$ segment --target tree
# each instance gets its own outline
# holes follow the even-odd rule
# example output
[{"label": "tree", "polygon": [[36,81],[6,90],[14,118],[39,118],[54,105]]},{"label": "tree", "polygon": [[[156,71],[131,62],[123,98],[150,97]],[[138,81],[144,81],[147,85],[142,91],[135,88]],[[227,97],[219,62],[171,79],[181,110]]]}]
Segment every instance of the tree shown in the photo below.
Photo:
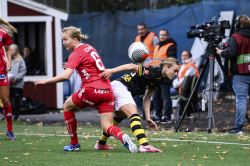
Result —
[{"label": "tree", "polygon": [[152,9],[157,9],[164,8],[172,6],[176,6],[185,5],[196,3],[201,1],[203,0],[32,0],[41,3],[57,8],[68,11],[71,14],[79,14],[92,12],[97,11],[112,11],[116,10],[129,11],[133,11],[140,10],[145,8]]}]

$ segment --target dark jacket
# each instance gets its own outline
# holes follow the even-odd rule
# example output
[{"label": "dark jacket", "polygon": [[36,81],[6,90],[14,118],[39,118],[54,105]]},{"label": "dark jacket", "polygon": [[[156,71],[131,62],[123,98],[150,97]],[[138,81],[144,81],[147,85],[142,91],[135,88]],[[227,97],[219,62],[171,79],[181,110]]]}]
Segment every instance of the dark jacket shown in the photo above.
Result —
[{"label": "dark jacket", "polygon": [[[235,36],[231,36],[228,42],[226,50],[221,52],[221,56],[231,61],[231,66],[230,73],[234,75],[250,75],[250,73],[240,74],[238,71],[237,61],[238,47],[236,40],[234,37]],[[250,28],[244,27],[240,27],[235,33],[250,39]]]},{"label": "dark jacket", "polygon": [[[175,40],[173,38],[169,37],[166,41],[162,42],[161,41],[158,43],[159,47],[159,49],[163,46],[169,43],[173,43],[176,45],[174,46],[170,46],[167,51],[167,55],[168,57],[172,57],[177,59],[177,44]],[[164,78],[164,82],[162,83],[171,84],[172,86],[172,80],[168,79],[169,78]]]}]

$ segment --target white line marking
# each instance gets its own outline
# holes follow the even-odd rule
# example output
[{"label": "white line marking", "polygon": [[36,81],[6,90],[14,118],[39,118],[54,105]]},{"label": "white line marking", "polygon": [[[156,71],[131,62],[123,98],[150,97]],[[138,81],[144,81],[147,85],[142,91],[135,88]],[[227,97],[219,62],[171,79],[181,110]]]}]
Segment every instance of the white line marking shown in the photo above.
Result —
[{"label": "white line marking", "polygon": [[[227,142],[219,142],[207,141],[191,140],[185,140],[171,139],[155,138],[151,138],[151,140],[156,140],[167,141],[184,142],[193,142],[204,143],[221,144],[239,145],[250,146],[250,144],[233,143]],[[13,133],[16,135],[26,135],[43,136],[56,136],[67,137],[70,135],[65,135],[49,134],[39,134],[23,133]],[[96,136],[80,135],[76,135],[79,137],[86,137],[95,138],[99,138],[102,136]],[[132,139],[136,139],[138,138],[132,137],[130,138]],[[7,133],[0,133],[0,135],[5,134]],[[112,138],[114,137],[109,137]]]}]

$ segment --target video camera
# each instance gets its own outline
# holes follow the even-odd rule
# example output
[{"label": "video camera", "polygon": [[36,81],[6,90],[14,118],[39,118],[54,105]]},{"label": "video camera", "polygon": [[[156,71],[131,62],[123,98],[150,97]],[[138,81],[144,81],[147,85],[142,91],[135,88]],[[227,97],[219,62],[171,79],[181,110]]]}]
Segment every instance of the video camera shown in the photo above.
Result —
[{"label": "video camera", "polygon": [[187,33],[187,38],[192,38],[196,37],[200,38],[204,38],[204,41],[213,41],[215,45],[216,44],[219,44],[222,40],[222,39],[226,38],[225,33],[225,29],[230,29],[230,24],[229,20],[223,20],[219,22],[218,23],[218,19],[220,16],[219,14],[217,17],[213,17],[211,22],[207,22],[202,24],[200,24],[193,26],[189,27],[192,29],[201,29],[200,31],[188,30]]}]

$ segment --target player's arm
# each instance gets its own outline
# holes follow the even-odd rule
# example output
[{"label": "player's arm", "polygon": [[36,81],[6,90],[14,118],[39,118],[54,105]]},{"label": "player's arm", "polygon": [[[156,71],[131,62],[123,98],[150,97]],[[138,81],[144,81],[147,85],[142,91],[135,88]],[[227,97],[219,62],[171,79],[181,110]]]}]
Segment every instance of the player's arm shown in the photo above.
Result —
[{"label": "player's arm", "polygon": [[11,70],[11,57],[10,46],[9,46],[5,47],[5,48],[8,60],[6,67],[6,70],[9,71]]},{"label": "player's arm", "polygon": [[41,79],[34,82],[35,85],[42,84],[55,83],[64,81],[69,79],[73,73],[74,71],[74,70],[70,68],[66,68],[65,72],[64,73],[49,79]]},{"label": "player's arm", "polygon": [[148,124],[152,129],[157,131],[157,125],[151,120],[150,115],[151,98],[151,96],[154,94],[149,90],[147,90],[144,97],[143,102],[144,111],[145,111],[146,120]]},{"label": "player's arm", "polygon": [[138,75],[140,66],[132,63],[131,64],[127,64],[119,66],[115,68],[109,69],[104,70],[100,75],[101,78],[109,79],[113,74],[118,72],[127,71],[134,70]]}]

